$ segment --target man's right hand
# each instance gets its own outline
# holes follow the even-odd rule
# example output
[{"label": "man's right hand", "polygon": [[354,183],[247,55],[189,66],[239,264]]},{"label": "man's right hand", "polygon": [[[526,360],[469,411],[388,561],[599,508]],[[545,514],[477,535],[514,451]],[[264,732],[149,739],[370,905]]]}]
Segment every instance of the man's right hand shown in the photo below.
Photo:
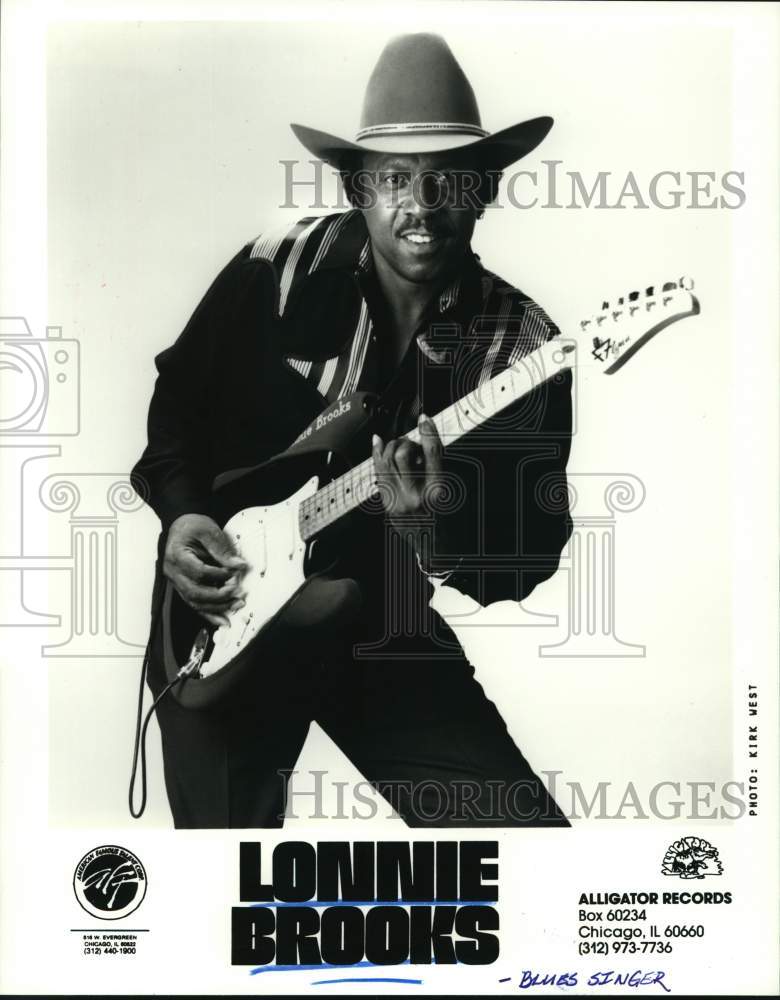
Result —
[{"label": "man's right hand", "polygon": [[163,562],[163,571],[184,601],[214,625],[229,624],[226,611],[244,606],[243,593],[240,581],[249,566],[236,553],[229,538],[212,518],[198,514],[186,514],[177,518],[170,526]]}]

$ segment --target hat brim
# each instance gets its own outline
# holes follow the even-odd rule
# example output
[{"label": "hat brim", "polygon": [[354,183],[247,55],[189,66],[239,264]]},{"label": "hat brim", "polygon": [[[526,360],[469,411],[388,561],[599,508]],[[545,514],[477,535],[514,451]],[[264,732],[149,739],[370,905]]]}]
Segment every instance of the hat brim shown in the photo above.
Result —
[{"label": "hat brim", "polygon": [[339,169],[356,154],[394,152],[402,154],[453,152],[458,157],[475,157],[484,165],[500,170],[527,155],[541,143],[553,126],[553,119],[548,115],[528,120],[487,136],[475,139],[473,135],[434,133],[430,134],[398,133],[364,142],[353,142],[328,133],[292,122],[291,127],[298,140],[316,157]]}]

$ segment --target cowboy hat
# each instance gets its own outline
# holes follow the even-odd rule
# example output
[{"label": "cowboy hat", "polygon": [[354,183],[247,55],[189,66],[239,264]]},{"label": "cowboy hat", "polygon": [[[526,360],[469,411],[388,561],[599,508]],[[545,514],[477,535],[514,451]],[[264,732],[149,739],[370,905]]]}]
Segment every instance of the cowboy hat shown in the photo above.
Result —
[{"label": "cowboy hat", "polygon": [[354,142],[299,124],[291,124],[292,130],[305,147],[317,157],[339,169],[350,155],[367,152],[430,153],[458,150],[477,155],[482,163],[499,170],[529,153],[545,138],[553,123],[551,117],[538,117],[491,134],[484,129],[471,85],[444,39],[435,34],[417,33],[395,37],[385,46],[367,84],[360,126]]}]

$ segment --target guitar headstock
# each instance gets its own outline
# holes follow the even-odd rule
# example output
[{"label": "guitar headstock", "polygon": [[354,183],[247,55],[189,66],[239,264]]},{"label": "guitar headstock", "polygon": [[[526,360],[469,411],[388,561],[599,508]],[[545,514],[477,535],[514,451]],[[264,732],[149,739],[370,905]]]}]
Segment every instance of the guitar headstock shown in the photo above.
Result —
[{"label": "guitar headstock", "polygon": [[599,362],[605,374],[612,374],[621,367],[658,332],[671,324],[700,312],[699,300],[692,293],[694,284],[692,279],[685,277],[675,281],[669,281],[649,286],[640,291],[633,291],[612,302],[603,302],[601,310],[579,324],[582,334],[590,340],[592,358]]}]

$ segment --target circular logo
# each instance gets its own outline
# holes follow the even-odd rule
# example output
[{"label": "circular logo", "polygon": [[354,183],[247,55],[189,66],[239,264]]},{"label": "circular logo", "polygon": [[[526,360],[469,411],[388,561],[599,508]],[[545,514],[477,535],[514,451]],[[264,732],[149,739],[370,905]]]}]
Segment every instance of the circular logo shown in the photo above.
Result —
[{"label": "circular logo", "polygon": [[97,918],[108,920],[118,920],[128,915],[139,907],[146,893],[147,882],[145,869],[137,857],[126,849],[113,844],[94,848],[84,856],[78,864],[74,874],[74,892],[79,903],[85,911]]}]

